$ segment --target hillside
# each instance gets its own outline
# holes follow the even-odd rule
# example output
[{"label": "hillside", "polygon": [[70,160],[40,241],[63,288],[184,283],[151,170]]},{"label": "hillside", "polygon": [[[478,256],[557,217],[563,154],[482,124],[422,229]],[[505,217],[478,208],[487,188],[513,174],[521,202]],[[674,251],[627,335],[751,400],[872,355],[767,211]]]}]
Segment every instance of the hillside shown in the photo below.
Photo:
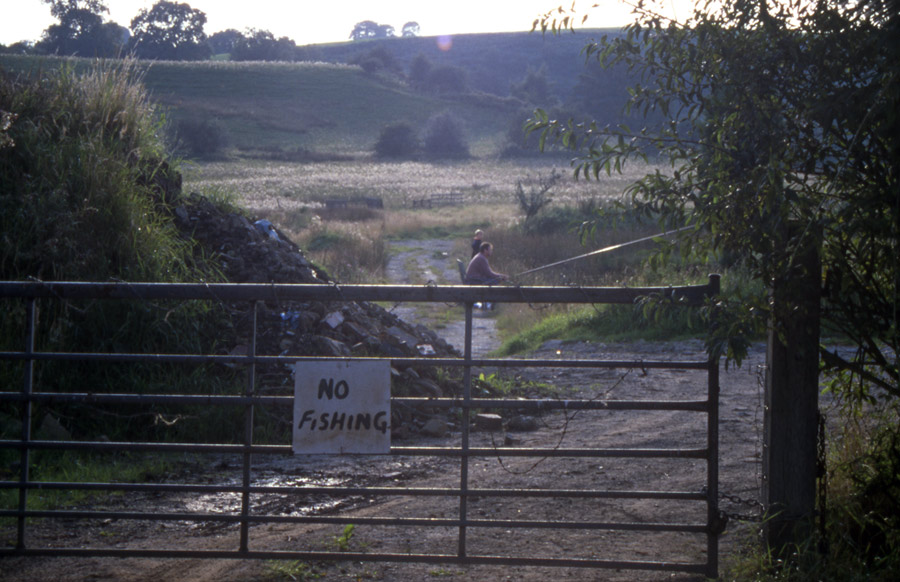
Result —
[{"label": "hillside", "polygon": [[[304,156],[310,152],[327,156],[368,154],[384,125],[402,121],[421,128],[430,116],[449,110],[462,121],[475,155],[491,155],[502,149],[507,133],[533,105],[509,97],[511,84],[520,83],[530,71],[542,71],[551,92],[548,100],[567,105],[573,102],[573,93],[585,66],[580,51],[586,42],[610,31],[597,30],[556,36],[521,33],[462,35],[453,38],[450,50],[441,50],[434,37],[398,38],[303,47],[301,53],[307,61],[291,63],[181,62],[139,62],[136,67],[152,99],[160,106],[172,128],[184,120],[213,124],[222,130],[233,150],[244,155]],[[469,93],[452,95],[415,91],[405,82],[411,61],[422,54],[436,67],[448,65],[465,70]],[[87,59],[0,55],[0,66],[8,71],[30,73],[60,66],[84,71],[92,62]],[[601,94],[595,95],[599,110],[619,112],[624,101],[625,76],[610,71]],[[396,62],[392,72],[367,73],[357,66],[347,66],[378,47],[388,52]]]},{"label": "hillside", "polygon": [[501,96],[509,95],[510,85],[521,81],[529,70],[544,69],[552,90],[561,101],[568,101],[579,75],[584,72],[585,60],[581,52],[586,44],[605,35],[612,36],[621,33],[616,29],[586,29],[557,35],[534,32],[469,34],[453,36],[449,48],[439,43],[439,37],[422,37],[379,39],[302,47],[301,52],[307,60],[337,63],[348,63],[378,46],[385,47],[392,53],[402,69],[408,72],[410,63],[418,54],[425,55],[435,66],[448,65],[461,67],[467,72],[470,85],[475,90]]}]

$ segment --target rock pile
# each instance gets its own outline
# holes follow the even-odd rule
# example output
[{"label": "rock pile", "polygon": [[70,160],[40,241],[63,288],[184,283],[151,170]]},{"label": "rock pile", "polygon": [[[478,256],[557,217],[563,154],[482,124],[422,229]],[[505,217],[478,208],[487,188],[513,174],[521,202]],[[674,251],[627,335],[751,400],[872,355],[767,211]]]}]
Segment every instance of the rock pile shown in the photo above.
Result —
[{"label": "rock pile", "polygon": [[[258,311],[257,353],[263,355],[344,357],[354,355],[402,358],[425,356],[458,356],[459,352],[429,328],[404,321],[380,306],[368,302],[326,303],[313,301],[267,304]],[[254,221],[239,213],[223,211],[201,195],[191,194],[170,199],[175,224],[184,236],[197,242],[207,257],[214,257],[226,278],[232,283],[327,284],[332,282],[327,273],[307,260],[300,249],[268,221]],[[433,397],[458,393],[458,384],[444,379],[439,383],[434,368],[424,366],[418,369],[394,369],[394,394]],[[230,353],[241,353],[249,343],[250,306],[232,305],[237,335]],[[263,371],[260,377],[262,389],[284,387],[289,373],[283,369]],[[406,415],[399,424],[405,432],[427,423],[428,411],[421,411],[424,415]]]}]

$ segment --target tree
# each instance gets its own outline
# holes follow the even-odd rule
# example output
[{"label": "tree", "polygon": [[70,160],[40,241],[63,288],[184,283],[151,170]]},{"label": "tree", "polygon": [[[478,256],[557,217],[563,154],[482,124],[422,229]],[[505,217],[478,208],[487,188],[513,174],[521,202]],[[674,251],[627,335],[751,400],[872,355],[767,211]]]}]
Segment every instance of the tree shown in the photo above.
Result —
[{"label": "tree", "polygon": [[395,36],[395,29],[390,25],[379,24],[370,20],[366,20],[356,24],[351,32],[350,37],[353,40],[358,40],[380,38],[387,38]]},{"label": "tree", "polygon": [[415,87],[420,89],[425,87],[430,73],[432,69],[432,64],[428,57],[422,53],[418,53],[413,59],[410,64],[409,73],[408,77],[411,84]]},{"label": "tree", "polygon": [[400,68],[392,51],[382,43],[376,44],[368,51],[359,55],[349,63],[359,65],[366,73],[375,73],[380,71],[399,72]]},{"label": "tree", "polygon": [[431,117],[426,124],[423,135],[424,152],[428,155],[435,158],[464,158],[469,156],[469,148],[465,138],[461,122],[454,116],[448,112],[444,112]]},{"label": "tree", "polygon": [[228,29],[215,33],[208,38],[208,42],[212,50],[213,54],[220,54],[231,53],[234,46],[237,41],[243,38],[242,33],[235,29]]},{"label": "tree", "polygon": [[30,54],[35,52],[35,46],[33,42],[29,41],[19,41],[4,48],[0,48],[0,53],[11,54]]},{"label": "tree", "polygon": [[178,143],[178,149],[183,149],[185,153],[192,157],[213,159],[222,156],[224,150],[228,145],[229,141],[227,133],[223,126],[215,119],[186,119],[178,122],[174,130],[174,136]]},{"label": "tree", "polygon": [[[896,204],[900,171],[900,76],[898,72],[898,8],[896,0],[875,0],[859,3],[829,0],[809,4],[724,0],[720,11],[698,7],[687,22],[679,23],[657,16],[644,4],[623,37],[605,39],[586,47],[586,54],[606,66],[624,65],[639,74],[628,107],[643,114],[662,113],[669,123],[640,131],[594,123],[581,124],[553,121],[539,110],[529,125],[543,137],[584,152],[576,164],[576,174],[588,178],[619,169],[631,159],[646,157],[644,144],[651,143],[672,166],[672,171],[649,174],[628,190],[635,205],[649,215],[661,216],[667,225],[693,225],[680,246],[696,253],[723,252],[739,258],[751,274],[772,287],[772,297],[741,305],[719,304],[729,310],[710,350],[740,361],[743,347],[738,331],[768,318],[772,331],[769,350],[792,350],[792,365],[807,366],[802,387],[787,382],[766,388],[770,395],[794,391],[815,402],[819,363],[841,395],[858,402],[900,398],[900,300],[900,263],[895,259],[900,238],[900,205]],[[855,354],[846,357],[817,348],[819,325],[854,342]],[[809,517],[814,494],[807,479],[800,507],[784,506],[786,520]],[[809,429],[797,427],[800,446],[788,446],[801,463],[785,467],[789,472],[809,463]],[[539,24],[545,30],[570,27],[572,13],[548,14]]]},{"label": "tree", "polygon": [[143,9],[131,22],[132,38],[129,44],[134,53],[140,58],[170,60],[207,60],[211,55],[211,49],[207,42],[207,37],[204,30],[207,18],[204,12],[191,8],[189,4],[160,0],[149,9]]},{"label": "tree", "polygon": [[286,37],[282,37],[276,40],[273,34],[266,30],[248,29],[245,35],[241,35],[235,42],[231,54],[232,61],[294,61],[296,46],[292,40]]},{"label": "tree", "polygon": [[102,0],[42,0],[50,6],[52,15],[59,20],[59,24],[55,24],[48,27],[37,47],[39,51],[51,54],[70,55],[78,55],[88,57],[113,57],[118,55],[127,40],[127,30],[113,22],[104,22],[102,14],[109,11]]},{"label": "tree", "polygon": [[418,23],[414,21],[411,21],[404,24],[401,30],[401,36],[405,38],[408,37],[415,37],[419,36],[420,32],[420,27]]},{"label": "tree", "polygon": [[414,129],[409,123],[403,122],[398,122],[384,127],[375,146],[375,153],[378,158],[410,158],[415,156],[419,152],[420,146],[419,140]]},{"label": "tree", "polygon": [[638,111],[625,112],[630,96],[624,88],[640,83],[639,77],[630,73],[625,65],[605,66],[596,60],[588,60],[573,89],[569,106],[588,115],[600,125],[613,125],[620,123],[645,125],[649,123],[658,125],[666,119],[659,111],[649,112],[645,115]]},{"label": "tree", "polygon": [[[619,168],[631,158],[645,158],[641,142],[653,143],[676,167],[674,172],[649,175],[629,189],[633,199],[644,211],[661,213],[666,219],[697,226],[687,237],[697,251],[722,250],[740,257],[765,282],[792,271],[797,249],[811,240],[821,250],[826,275],[824,324],[854,339],[863,351],[853,360],[822,353],[829,370],[849,370],[896,397],[900,397],[900,370],[882,355],[884,345],[900,348],[900,328],[896,301],[900,270],[893,258],[900,227],[896,199],[900,137],[896,105],[900,96],[896,56],[898,19],[895,0],[870,2],[852,11],[836,0],[769,13],[764,4],[728,1],[721,13],[696,12],[688,23],[665,22],[648,14],[626,29],[626,36],[588,45],[587,53],[605,65],[624,64],[644,74],[643,83],[633,87],[632,110],[649,113],[662,110],[670,122],[657,131],[632,132],[629,128],[553,121],[538,111],[529,128],[544,132],[544,137],[587,152],[578,161],[576,171],[586,178]],[[883,375],[872,374],[869,363],[877,365]]]},{"label": "tree", "polygon": [[527,104],[533,105],[552,106],[556,104],[558,100],[553,93],[548,82],[546,72],[546,67],[542,66],[538,71],[529,68],[521,82],[511,84],[510,89],[510,95],[519,99]]},{"label": "tree", "polygon": [[43,3],[50,5],[51,15],[62,22],[69,20],[77,21],[81,17],[86,14],[93,15],[98,15],[109,12],[108,8],[103,0],[42,0]]}]

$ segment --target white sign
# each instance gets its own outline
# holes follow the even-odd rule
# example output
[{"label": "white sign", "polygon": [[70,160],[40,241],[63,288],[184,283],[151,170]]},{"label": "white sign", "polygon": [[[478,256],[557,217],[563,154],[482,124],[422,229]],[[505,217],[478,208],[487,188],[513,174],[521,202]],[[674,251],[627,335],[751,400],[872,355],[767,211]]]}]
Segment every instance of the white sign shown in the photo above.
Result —
[{"label": "white sign", "polygon": [[298,454],[345,454],[349,453],[386,454],[390,452],[390,367],[387,361],[367,362],[339,360],[296,363],[295,368],[295,390],[293,420],[293,453]]}]

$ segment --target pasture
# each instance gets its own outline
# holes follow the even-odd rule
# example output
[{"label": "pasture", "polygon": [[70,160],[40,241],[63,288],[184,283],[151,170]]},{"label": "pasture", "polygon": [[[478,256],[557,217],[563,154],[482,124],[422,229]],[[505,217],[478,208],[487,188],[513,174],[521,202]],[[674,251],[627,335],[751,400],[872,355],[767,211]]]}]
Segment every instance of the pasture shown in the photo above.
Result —
[{"label": "pasture", "polygon": [[[635,164],[623,175],[601,176],[598,181],[575,180],[565,160],[555,156],[519,161],[476,159],[453,163],[351,161],[308,164],[250,160],[236,162],[185,163],[185,192],[213,193],[232,200],[255,217],[269,219],[303,248],[312,259],[320,261],[344,282],[371,282],[380,280],[387,255],[368,266],[358,265],[367,274],[352,273],[342,268],[361,252],[352,250],[354,240],[367,249],[383,246],[385,240],[416,238],[457,238],[460,257],[467,257],[469,240],[476,227],[488,231],[489,239],[498,244],[497,255],[508,271],[523,270],[586,252],[577,235],[578,223],[591,217],[594,210],[623,200],[626,187],[650,168]],[[526,190],[541,176],[549,176],[555,170],[563,176],[548,195],[552,200],[546,212],[564,212],[563,223],[527,234],[522,231],[524,215],[515,198],[515,185],[520,181]],[[442,191],[462,193],[462,205],[423,208],[414,206],[414,201]],[[376,211],[362,208],[327,210],[326,201],[335,199],[350,200],[375,197],[383,201],[385,209]],[[651,225],[647,228],[602,231],[592,244],[605,245],[632,239],[655,228]],[[330,239],[335,244],[325,244],[333,260],[329,263],[317,249]],[[337,260],[334,246],[347,247],[349,257]]]}]

